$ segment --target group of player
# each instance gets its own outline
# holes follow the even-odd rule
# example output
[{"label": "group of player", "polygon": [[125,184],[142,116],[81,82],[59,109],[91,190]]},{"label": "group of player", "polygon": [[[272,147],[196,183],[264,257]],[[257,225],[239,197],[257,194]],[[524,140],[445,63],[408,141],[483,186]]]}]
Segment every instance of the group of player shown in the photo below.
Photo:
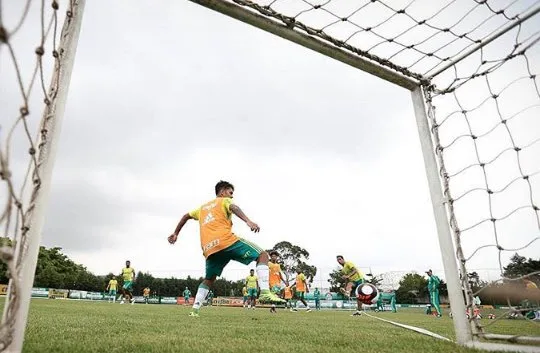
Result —
[{"label": "group of player", "polygon": [[[285,308],[291,311],[298,311],[297,306],[298,301],[304,305],[306,312],[310,312],[311,308],[306,301],[306,293],[309,293],[309,284],[305,274],[299,269],[293,282],[289,282],[284,276],[280,264],[278,263],[279,253],[274,250],[270,252],[270,260],[268,264],[269,270],[269,287],[271,291],[279,297],[284,300]],[[350,298],[351,294],[355,293],[356,287],[364,282],[364,275],[352,262],[346,261],[341,254],[336,257],[338,263],[342,266],[342,278],[346,280],[346,286],[340,290],[346,298]],[[245,284],[242,291],[243,297],[243,308],[255,309],[260,288],[258,278],[255,274],[255,270],[251,269],[249,276],[246,277]],[[315,306],[315,310],[321,310],[321,303],[320,305],[321,293],[319,288],[315,288],[313,295]],[[361,302],[357,300],[358,305],[357,310],[353,315],[360,315]],[[275,312],[275,306],[271,306],[271,312]]]},{"label": "group of player", "polygon": [[[257,267],[250,272],[251,280],[246,279],[246,291],[251,290],[251,299],[257,293],[259,303],[282,304],[289,303],[292,298],[292,287],[294,286],[296,297],[306,307],[306,311],[312,311],[305,299],[305,293],[309,290],[305,275],[299,272],[293,285],[284,280],[277,262],[278,254],[274,252],[270,255],[260,247],[238,236],[232,232],[232,214],[243,220],[254,234],[260,231],[259,225],[251,220],[233,201],[234,186],[226,181],[219,181],[214,188],[216,197],[210,201],[183,215],[172,234],[167,237],[170,244],[175,244],[182,229],[189,220],[195,220],[199,222],[200,242],[203,255],[206,259],[206,267],[204,279],[198,288],[191,311],[189,315],[195,317],[199,317],[201,307],[216,278],[221,275],[226,265],[232,260],[248,265],[255,261]],[[343,277],[347,282],[347,286],[342,290],[345,297],[350,297],[357,286],[364,282],[363,274],[350,262],[346,262],[342,255],[337,255],[337,262],[343,266],[342,271]],[[357,311],[352,315],[360,315],[362,303],[358,300]],[[281,282],[285,282],[285,287],[281,287]],[[256,304],[253,300],[250,305]],[[282,293],[281,297],[277,294]]]},{"label": "group of player", "polygon": [[[277,251],[270,251],[270,261],[268,262],[269,274],[269,287],[271,292],[284,301],[286,308],[290,308],[291,311],[297,311],[296,305],[292,305],[293,298],[297,299],[303,303],[307,312],[311,311],[311,309],[305,300],[305,293],[310,291],[307,279],[304,273],[299,269],[294,282],[290,283],[283,275],[278,259],[279,255]],[[249,308],[255,309],[260,290],[259,279],[255,274],[255,270],[251,268],[249,276],[246,277],[245,284],[242,290],[243,298],[243,306]],[[271,312],[276,312],[273,306]]]},{"label": "group of player", "polygon": [[[121,275],[123,280],[123,284],[121,290],[121,299],[120,304],[124,304],[126,302],[133,304],[135,304],[135,299],[133,295],[133,284],[135,280],[136,273],[129,260],[127,260],[124,267],[121,271]],[[118,290],[118,281],[115,276],[112,276],[107,285],[106,289],[105,289],[109,296],[109,301],[115,303],[117,298]],[[143,299],[146,304],[148,304],[151,290],[148,286],[143,289]]]}]

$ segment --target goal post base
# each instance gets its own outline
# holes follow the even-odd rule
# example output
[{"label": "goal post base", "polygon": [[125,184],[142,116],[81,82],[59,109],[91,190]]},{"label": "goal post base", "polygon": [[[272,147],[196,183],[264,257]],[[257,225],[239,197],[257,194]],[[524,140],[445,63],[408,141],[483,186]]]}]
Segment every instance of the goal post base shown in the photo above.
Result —
[{"label": "goal post base", "polygon": [[479,349],[488,351],[507,352],[512,352],[535,353],[540,353],[540,347],[538,346],[525,345],[505,343],[480,342],[476,341],[472,341],[464,344],[464,346],[471,348]]}]

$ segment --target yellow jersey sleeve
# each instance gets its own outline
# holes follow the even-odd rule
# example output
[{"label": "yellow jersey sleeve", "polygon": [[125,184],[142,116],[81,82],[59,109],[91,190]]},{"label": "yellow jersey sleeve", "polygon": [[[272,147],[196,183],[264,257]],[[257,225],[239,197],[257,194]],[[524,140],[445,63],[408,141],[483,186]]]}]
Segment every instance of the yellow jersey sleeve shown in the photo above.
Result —
[{"label": "yellow jersey sleeve", "polygon": [[223,198],[223,203],[222,201],[223,209],[224,211],[228,218],[229,217],[230,219],[232,212],[230,211],[230,207],[233,203],[233,202],[232,198]]},{"label": "yellow jersey sleeve", "polygon": [[189,211],[189,216],[196,220],[199,220],[200,216],[200,207],[196,209],[191,211],[190,213]]}]

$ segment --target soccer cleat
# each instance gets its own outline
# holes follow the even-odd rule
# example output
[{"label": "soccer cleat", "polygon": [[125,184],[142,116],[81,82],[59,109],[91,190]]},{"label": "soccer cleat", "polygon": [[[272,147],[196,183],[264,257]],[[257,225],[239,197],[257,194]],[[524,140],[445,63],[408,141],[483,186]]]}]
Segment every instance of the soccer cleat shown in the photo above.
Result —
[{"label": "soccer cleat", "polygon": [[311,312],[311,310],[312,309],[308,308],[307,307],[306,312]]},{"label": "soccer cleat", "polygon": [[261,291],[259,298],[259,302],[262,303],[283,303],[287,302],[285,300],[280,298],[269,290],[267,290],[269,289]]},{"label": "soccer cleat", "polygon": [[199,309],[192,309],[194,310],[190,312],[189,315],[191,317],[199,317]]},{"label": "soccer cleat", "polygon": [[361,312],[357,310],[355,313],[351,314],[351,316],[360,316],[363,314]]}]

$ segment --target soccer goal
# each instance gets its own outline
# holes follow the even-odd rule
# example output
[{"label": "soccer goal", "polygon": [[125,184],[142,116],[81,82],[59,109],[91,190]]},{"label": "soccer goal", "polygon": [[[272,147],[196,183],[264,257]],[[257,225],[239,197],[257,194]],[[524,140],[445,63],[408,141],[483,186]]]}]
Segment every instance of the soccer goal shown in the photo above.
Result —
[{"label": "soccer goal", "polygon": [[[407,89],[411,92],[435,219],[457,344],[491,350],[540,351],[540,335],[525,335],[521,332],[504,332],[506,326],[497,326],[496,322],[513,316],[532,328],[527,332],[540,333],[540,323],[525,315],[514,294],[524,292],[523,281],[528,278],[538,281],[538,274],[533,271],[517,276],[508,276],[504,267],[515,252],[537,257],[540,252],[540,91],[537,75],[540,68],[539,21],[540,3],[529,0],[502,1],[488,0],[253,0],[190,0],[196,3],[308,48]],[[489,322],[465,313],[474,309],[474,298],[486,290],[505,299],[504,314]],[[475,289],[470,280],[473,268],[497,268],[498,276],[480,289]]]},{"label": "soccer goal", "polygon": [[35,1],[29,0],[4,2],[0,14],[0,171],[2,190],[0,197],[3,207],[0,223],[2,231],[0,247],[1,264],[9,277],[8,291],[0,329],[0,352],[21,352],[40,242],[55,156],[81,24],[84,0],[61,0]]}]

